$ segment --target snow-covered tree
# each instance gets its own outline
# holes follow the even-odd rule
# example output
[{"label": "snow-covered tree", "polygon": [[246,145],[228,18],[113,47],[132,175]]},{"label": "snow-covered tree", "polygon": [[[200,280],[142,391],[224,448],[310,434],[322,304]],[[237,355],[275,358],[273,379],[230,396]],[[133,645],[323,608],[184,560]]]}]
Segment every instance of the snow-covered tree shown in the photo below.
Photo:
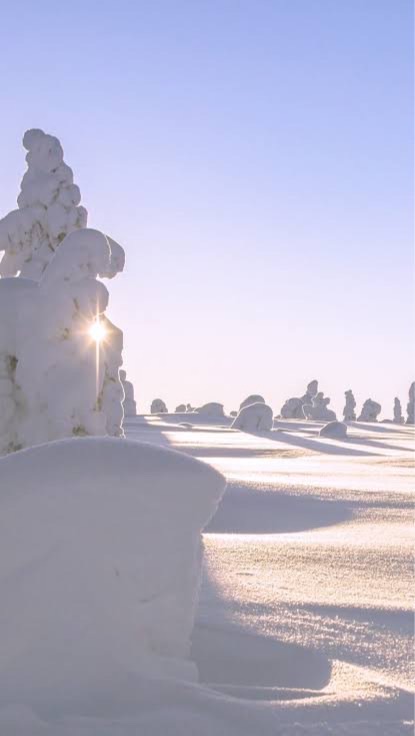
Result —
[{"label": "snow-covered tree", "polygon": [[415,424],[415,382],[413,382],[410,387],[409,392],[409,400],[407,404],[407,417],[406,424],[411,425]]},{"label": "snow-covered tree", "polygon": [[150,410],[151,414],[165,413],[169,412],[168,411],[167,407],[164,401],[158,398],[157,398],[152,401],[152,402]]},{"label": "snow-covered tree", "polygon": [[127,375],[125,370],[120,370],[120,378],[124,392],[124,398],[123,402],[124,414],[125,417],[132,416],[136,416],[136,402],[134,396],[134,387],[132,383],[127,380]]},{"label": "snow-covered tree", "polygon": [[336,421],[336,413],[328,408],[328,404],[330,403],[330,398],[324,396],[323,392],[318,392],[312,399],[310,404],[304,404],[302,408],[304,417],[308,419],[324,421]]},{"label": "snow-covered tree", "polygon": [[345,393],[345,405],[343,411],[344,421],[352,421],[356,420],[356,415],[355,411],[356,403],[352,390],[347,390]]},{"label": "snow-covered tree", "polygon": [[[0,311],[2,315],[0,333],[0,453],[67,436],[107,434],[121,437],[123,389],[118,375],[122,359],[122,332],[104,316],[109,297],[107,289],[98,278],[110,278],[124,267],[124,251],[118,244],[98,231],[81,227],[86,221],[86,210],[78,207],[79,191],[73,184],[72,172],[63,161],[63,152],[58,140],[37,130],[25,133],[24,144],[27,149],[28,170],[24,176],[18,202],[19,208],[0,221],[0,249],[5,251],[0,266]],[[5,274],[12,276],[19,274],[21,278],[4,278]]]},{"label": "snow-covered tree", "polygon": [[87,210],[80,205],[81,196],[79,188],[74,182],[72,169],[64,162],[62,147],[58,139],[37,129],[26,131],[22,142],[28,152],[26,156],[27,170],[22,179],[20,193],[17,200],[18,207],[0,221],[0,250],[5,252],[0,267],[0,276],[13,276],[17,274],[39,281],[56,250],[67,234],[74,230],[86,227],[87,221]]},{"label": "snow-covered tree", "polygon": [[398,397],[395,397],[394,402],[394,410],[393,408],[394,420],[393,418],[394,423],[400,424],[404,423],[404,419],[402,414],[402,410],[401,403]]},{"label": "snow-covered tree", "polygon": [[360,416],[358,417],[358,421],[372,422],[376,422],[377,418],[381,411],[381,405],[377,402],[369,398],[363,404]]},{"label": "snow-covered tree", "polygon": [[314,379],[307,386],[305,394],[301,397],[294,397],[287,399],[281,409],[281,417],[285,419],[304,419],[303,408],[304,405],[311,405],[313,397],[317,395],[318,387],[318,381]]}]

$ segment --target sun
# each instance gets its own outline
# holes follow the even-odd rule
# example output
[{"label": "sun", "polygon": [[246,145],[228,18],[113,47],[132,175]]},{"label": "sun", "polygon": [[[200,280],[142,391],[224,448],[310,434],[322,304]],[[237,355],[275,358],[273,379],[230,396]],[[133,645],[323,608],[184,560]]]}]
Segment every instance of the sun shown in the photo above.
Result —
[{"label": "sun", "polygon": [[88,331],[91,338],[98,344],[104,341],[108,334],[108,332],[104,324],[101,322],[98,316],[94,321],[90,327]]}]

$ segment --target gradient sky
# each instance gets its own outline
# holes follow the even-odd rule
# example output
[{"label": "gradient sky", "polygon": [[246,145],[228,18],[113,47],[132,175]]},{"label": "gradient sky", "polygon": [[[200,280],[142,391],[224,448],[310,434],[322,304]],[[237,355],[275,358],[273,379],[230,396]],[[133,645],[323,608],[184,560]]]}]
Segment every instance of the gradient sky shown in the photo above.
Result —
[{"label": "gradient sky", "polygon": [[395,394],[406,406],[409,383],[414,379],[413,128],[413,12],[411,0],[92,0],[2,2],[1,94],[0,215],[14,208],[25,164],[21,138],[27,128],[38,127],[59,137],[89,213],[89,225],[103,230],[124,245],[127,256],[126,272],[110,282],[110,318],[124,330],[125,366],[135,388],[139,410],[147,410],[152,397],[161,396],[171,408],[182,402],[222,401],[230,411],[249,393],[262,393],[277,413],[285,397],[302,394],[306,383],[315,376],[340,413],[345,389],[352,388],[359,403],[369,396],[383,403],[383,416],[391,416]]}]

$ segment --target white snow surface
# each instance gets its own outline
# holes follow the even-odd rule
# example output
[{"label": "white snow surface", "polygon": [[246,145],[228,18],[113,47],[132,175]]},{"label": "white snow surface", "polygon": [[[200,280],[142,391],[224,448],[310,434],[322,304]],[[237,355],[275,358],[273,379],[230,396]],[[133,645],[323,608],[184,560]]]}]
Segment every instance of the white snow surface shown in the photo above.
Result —
[{"label": "white snow surface", "polygon": [[[413,733],[413,563],[414,427],[390,424],[350,423],[346,440],[318,437],[323,423],[291,420],[279,421],[276,429],[264,435],[240,433],[194,414],[187,426],[180,425],[180,415],[127,418],[125,431],[131,440],[174,448],[205,461],[224,474],[228,483],[224,498],[204,534],[204,573],[192,640],[191,658],[198,667],[199,682],[132,671],[129,680],[107,678],[103,667],[99,688],[85,687],[82,693],[56,706],[51,699],[41,707],[26,698],[0,708],[0,734],[7,736],[257,736],[406,736]],[[24,577],[53,560],[52,554],[23,569],[20,578],[9,578],[8,584],[24,585]],[[23,520],[20,514],[12,549],[18,549]],[[117,493],[123,488],[114,466],[111,471]],[[56,602],[48,589],[47,601],[53,606]],[[26,530],[30,537],[30,516],[26,516]],[[96,529],[91,519],[91,535]]]}]

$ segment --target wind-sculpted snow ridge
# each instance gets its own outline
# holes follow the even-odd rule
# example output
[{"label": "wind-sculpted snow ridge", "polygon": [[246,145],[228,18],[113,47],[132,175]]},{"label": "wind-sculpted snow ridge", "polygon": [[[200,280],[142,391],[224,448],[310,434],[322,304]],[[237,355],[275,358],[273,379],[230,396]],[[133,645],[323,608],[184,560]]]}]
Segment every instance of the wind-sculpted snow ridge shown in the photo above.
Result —
[{"label": "wind-sculpted snow ridge", "polygon": [[[121,436],[123,391],[118,373],[122,360],[122,332],[108,321],[104,313],[108,303],[108,291],[98,277],[108,274],[113,267],[110,245],[105,235],[93,229],[81,229],[67,235],[45,270],[39,283],[29,279],[19,278],[0,279],[0,311],[2,316],[0,327],[0,454],[52,440],[77,435],[104,435]],[[92,338],[89,330],[98,318],[105,335],[99,344]]]},{"label": "wind-sculpted snow ridge", "polygon": [[202,562],[201,530],[212,517],[226,485],[220,473],[204,463],[177,452],[148,444],[110,438],[85,438],[53,442],[0,459],[0,649],[0,708],[17,703],[45,710],[62,712],[87,698],[90,704],[108,693],[130,688],[131,678],[138,675],[194,681],[197,677],[196,666],[188,659]]},{"label": "wind-sculpted snow ridge", "polygon": [[235,418],[231,426],[233,429],[237,429],[248,432],[263,431],[270,431],[273,426],[273,412],[271,407],[262,402],[258,402],[243,407]]},{"label": "wind-sculpted snow ridge", "polygon": [[127,375],[125,370],[120,370],[119,372],[120,378],[124,392],[124,398],[123,402],[124,416],[127,417],[136,416],[137,412],[136,407],[136,403],[134,395],[134,387],[132,383],[127,380]]},{"label": "wind-sculpted snow ridge", "polygon": [[13,276],[20,272],[21,276],[39,281],[59,245],[68,233],[87,226],[87,210],[80,205],[81,196],[79,188],[74,182],[72,169],[64,162],[62,146],[57,138],[38,129],[33,129],[26,132],[23,139],[23,145],[28,152],[26,156],[27,168],[21,183],[21,190],[17,200],[18,207],[0,221],[0,251],[5,251],[0,267],[0,276]]}]

